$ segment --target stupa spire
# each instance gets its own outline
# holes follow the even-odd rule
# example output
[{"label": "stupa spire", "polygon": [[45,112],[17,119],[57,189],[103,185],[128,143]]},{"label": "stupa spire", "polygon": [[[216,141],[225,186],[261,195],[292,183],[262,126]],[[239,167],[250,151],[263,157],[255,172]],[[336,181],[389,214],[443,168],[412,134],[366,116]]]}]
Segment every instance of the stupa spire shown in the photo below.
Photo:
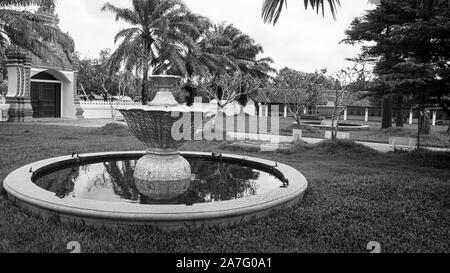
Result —
[{"label": "stupa spire", "polygon": [[53,2],[49,0],[49,3],[41,4],[38,8],[36,12],[36,14],[42,18],[46,24],[52,25],[57,27],[60,21],[59,17],[55,12],[55,6]]}]

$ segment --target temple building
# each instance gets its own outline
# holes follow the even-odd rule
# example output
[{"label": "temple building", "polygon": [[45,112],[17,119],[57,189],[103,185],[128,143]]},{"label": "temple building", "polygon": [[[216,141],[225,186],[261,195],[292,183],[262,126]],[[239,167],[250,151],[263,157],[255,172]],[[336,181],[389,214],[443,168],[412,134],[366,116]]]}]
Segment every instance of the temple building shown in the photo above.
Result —
[{"label": "temple building", "polygon": [[[6,103],[10,105],[9,116],[9,121],[23,121],[34,118],[82,118],[82,112],[77,95],[77,80],[78,60],[73,52],[65,52],[62,47],[53,43],[47,44],[51,49],[54,57],[46,59],[42,59],[31,53],[17,48],[13,46],[7,51],[7,60],[8,92],[6,96]],[[59,28],[59,19],[55,12],[54,8],[44,7],[39,7],[36,13],[45,20],[45,24],[52,25]]]}]

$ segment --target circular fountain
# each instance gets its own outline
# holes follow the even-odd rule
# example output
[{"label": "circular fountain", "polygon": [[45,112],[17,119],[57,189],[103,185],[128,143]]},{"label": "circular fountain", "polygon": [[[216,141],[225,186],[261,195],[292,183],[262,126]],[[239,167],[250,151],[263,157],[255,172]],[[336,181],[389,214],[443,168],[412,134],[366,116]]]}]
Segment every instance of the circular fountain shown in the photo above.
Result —
[{"label": "circular fountain", "polygon": [[[146,106],[119,109],[125,118],[131,131],[148,149],[143,152],[121,152],[74,155],[45,160],[27,165],[11,173],[4,181],[4,187],[10,199],[20,206],[44,217],[58,217],[61,221],[79,222],[96,225],[151,225],[167,230],[195,227],[236,224],[269,215],[271,211],[296,205],[302,198],[307,188],[307,181],[301,173],[289,166],[264,159],[217,153],[179,152],[179,148],[185,140],[173,137],[172,127],[185,115],[196,115],[189,107],[178,105],[171,92],[179,85],[180,78],[172,76],[157,76],[152,78],[153,87],[157,92],[155,99]],[[196,129],[193,122],[190,129]]]}]

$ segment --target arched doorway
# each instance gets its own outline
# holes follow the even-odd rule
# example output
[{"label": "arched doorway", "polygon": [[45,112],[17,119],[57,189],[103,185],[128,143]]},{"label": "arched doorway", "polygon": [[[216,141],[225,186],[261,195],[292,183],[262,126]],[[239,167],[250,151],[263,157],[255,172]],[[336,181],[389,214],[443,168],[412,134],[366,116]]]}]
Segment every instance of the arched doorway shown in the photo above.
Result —
[{"label": "arched doorway", "polygon": [[61,117],[61,92],[62,82],[60,81],[51,74],[47,72],[41,72],[31,77],[31,103],[33,111],[33,118],[45,118],[43,117],[57,118]]}]

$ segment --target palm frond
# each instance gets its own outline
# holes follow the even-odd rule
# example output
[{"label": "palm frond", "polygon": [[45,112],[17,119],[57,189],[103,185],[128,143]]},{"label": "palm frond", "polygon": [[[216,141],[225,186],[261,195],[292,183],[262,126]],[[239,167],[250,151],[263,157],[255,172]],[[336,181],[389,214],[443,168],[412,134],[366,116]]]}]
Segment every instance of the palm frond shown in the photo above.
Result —
[{"label": "palm frond", "polygon": [[105,3],[101,10],[104,11],[108,11],[114,13],[116,17],[116,21],[122,20],[130,24],[136,25],[140,23],[139,19],[133,11],[129,9],[117,7],[109,3]]},{"label": "palm frond", "polygon": [[[284,8],[287,7],[287,0],[265,0],[263,6],[262,13],[262,17],[265,23],[272,23],[275,25],[278,21],[281,14]],[[308,9],[308,7],[312,7],[313,10],[314,8],[318,14],[321,10],[323,15],[325,14],[325,3],[328,3],[329,8],[332,14],[333,18],[336,18],[337,9],[340,5],[340,0],[304,0],[305,9]]]},{"label": "palm frond", "polygon": [[2,1],[0,7],[4,7],[0,9],[0,31],[2,34],[2,48],[13,45],[26,51],[29,51],[40,58],[62,60],[51,47],[60,47],[63,52],[65,52],[69,60],[71,60],[71,54],[74,50],[74,42],[68,35],[61,32],[59,28],[46,24],[44,19],[37,14],[24,10],[17,10],[12,7],[25,6],[29,4],[53,5],[53,1]]},{"label": "palm frond", "polygon": [[43,6],[52,7],[55,5],[54,0],[1,0],[0,3],[0,7],[19,7],[38,6]]}]

